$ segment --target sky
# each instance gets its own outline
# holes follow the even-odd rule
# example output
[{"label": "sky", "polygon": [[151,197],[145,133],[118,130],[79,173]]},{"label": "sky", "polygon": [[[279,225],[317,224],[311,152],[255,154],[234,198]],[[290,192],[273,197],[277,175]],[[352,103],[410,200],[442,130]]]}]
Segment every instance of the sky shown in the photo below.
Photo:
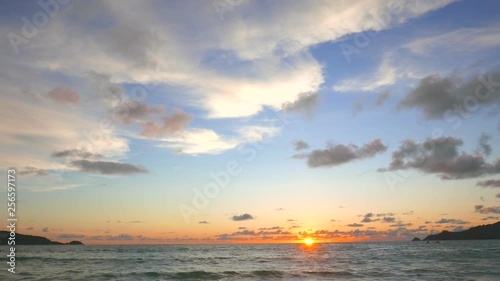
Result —
[{"label": "sky", "polygon": [[[0,118],[0,165],[3,170],[16,169],[17,233],[45,236],[64,243],[76,239],[88,244],[239,243],[266,243],[299,242],[308,237],[320,242],[403,241],[446,230],[457,231],[500,220],[500,16],[500,1],[471,1],[434,0],[430,1],[285,1],[229,0],[199,1],[96,1],[43,0],[39,1],[3,1],[0,13]],[[7,206],[7,196],[1,196],[0,204]],[[7,213],[2,211],[0,218],[7,219]]]}]

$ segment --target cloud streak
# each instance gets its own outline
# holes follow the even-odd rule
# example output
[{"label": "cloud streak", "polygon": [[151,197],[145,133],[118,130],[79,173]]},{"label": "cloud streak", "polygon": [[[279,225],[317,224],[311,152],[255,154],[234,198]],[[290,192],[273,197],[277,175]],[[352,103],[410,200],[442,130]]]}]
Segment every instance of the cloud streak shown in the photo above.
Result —
[{"label": "cloud streak", "polygon": [[310,168],[329,167],[340,165],[353,161],[373,157],[377,154],[383,153],[387,150],[387,146],[382,143],[380,139],[376,139],[359,147],[353,144],[347,145],[340,144],[336,145],[332,145],[324,149],[316,149],[309,153],[301,154],[294,156],[294,158],[303,158],[307,159],[307,163]]},{"label": "cloud streak", "polygon": [[70,161],[70,165],[77,168],[81,171],[85,172],[92,173],[107,175],[130,175],[134,174],[147,173],[148,171],[146,168],[126,163],[111,162],[103,161],[76,160],[71,162]]},{"label": "cloud streak", "polygon": [[437,221],[434,223],[441,224],[458,224],[462,225],[465,224],[469,224],[469,222],[457,219],[447,219],[443,218],[438,221]]}]

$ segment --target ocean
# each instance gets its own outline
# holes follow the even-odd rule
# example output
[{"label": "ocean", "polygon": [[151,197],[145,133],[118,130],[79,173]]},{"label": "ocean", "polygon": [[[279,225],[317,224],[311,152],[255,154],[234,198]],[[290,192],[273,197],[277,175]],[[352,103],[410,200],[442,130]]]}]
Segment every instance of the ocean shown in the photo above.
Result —
[{"label": "ocean", "polygon": [[[413,242],[378,243],[318,244],[309,247],[298,244],[237,245],[123,245],[103,246],[97,245],[75,246],[16,246],[16,274],[9,273],[5,262],[0,273],[0,280],[171,280],[448,280],[500,280],[500,240],[481,241],[443,241],[439,243]],[[7,255],[8,248],[3,245],[0,249]]]}]

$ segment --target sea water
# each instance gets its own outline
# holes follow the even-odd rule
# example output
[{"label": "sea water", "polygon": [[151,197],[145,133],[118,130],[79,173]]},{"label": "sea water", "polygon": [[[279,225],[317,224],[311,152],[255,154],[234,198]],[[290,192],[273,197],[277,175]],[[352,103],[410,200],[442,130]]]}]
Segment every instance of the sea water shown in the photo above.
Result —
[{"label": "sea water", "polygon": [[482,241],[453,241],[429,242],[363,243],[335,244],[317,244],[310,246],[294,244],[240,245],[122,245],[104,246],[96,245],[74,246],[17,246],[16,251],[16,274],[8,272],[7,258],[8,248],[3,245],[0,249],[6,255],[0,274],[0,280],[500,280],[500,240]]}]

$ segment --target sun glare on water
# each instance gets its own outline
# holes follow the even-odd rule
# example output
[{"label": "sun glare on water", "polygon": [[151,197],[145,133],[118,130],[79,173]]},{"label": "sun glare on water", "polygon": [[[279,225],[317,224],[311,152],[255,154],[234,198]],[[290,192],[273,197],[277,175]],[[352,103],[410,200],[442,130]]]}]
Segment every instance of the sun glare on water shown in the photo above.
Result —
[{"label": "sun glare on water", "polygon": [[311,238],[306,238],[305,240],[304,238],[304,242],[303,240],[304,244],[305,244],[309,246],[313,244],[314,244],[314,240]]}]

